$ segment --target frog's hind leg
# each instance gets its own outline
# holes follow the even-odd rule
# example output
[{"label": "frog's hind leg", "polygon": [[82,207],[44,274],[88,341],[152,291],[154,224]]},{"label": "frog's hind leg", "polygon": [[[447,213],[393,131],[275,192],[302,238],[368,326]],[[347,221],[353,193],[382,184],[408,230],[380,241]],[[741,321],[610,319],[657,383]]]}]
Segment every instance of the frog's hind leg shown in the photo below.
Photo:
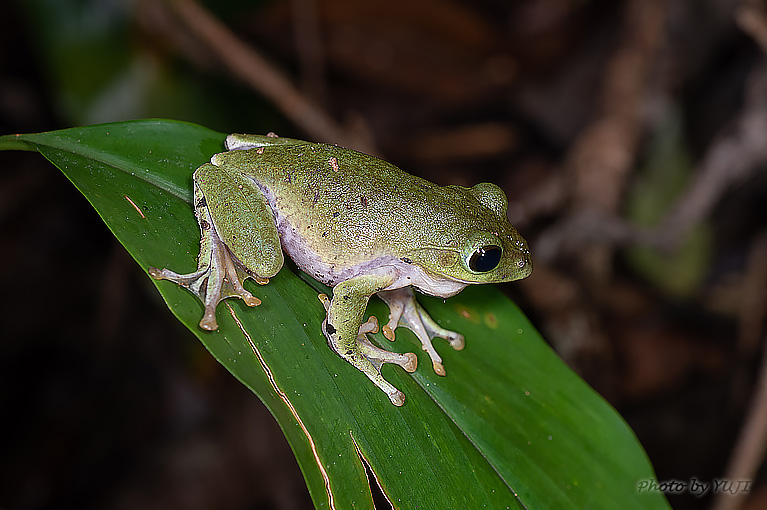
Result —
[{"label": "frog's hind leg", "polygon": [[399,365],[408,372],[416,371],[417,359],[414,353],[401,354],[381,349],[373,345],[366,336],[366,333],[378,331],[377,321],[370,320],[363,323],[362,319],[369,297],[379,289],[384,288],[394,280],[390,275],[361,275],[341,283],[334,288],[332,301],[322,294],[320,298],[326,308],[327,316],[322,328],[333,351],[361,371],[379,388],[386,393],[392,403],[398,406],[404,405],[405,395],[382,377],[380,369],[384,363],[393,363]]},{"label": "frog's hind leg", "polygon": [[[240,297],[248,306],[256,306],[262,302],[243,287],[242,282],[249,277],[264,285],[281,268],[283,260],[273,216],[263,195],[248,182],[248,188],[237,182],[239,176],[219,171],[213,164],[205,164],[195,172],[194,200],[195,211],[201,232],[200,252],[197,271],[187,274],[181,274],[165,269],[149,268],[150,275],[155,278],[173,281],[195,293],[204,303],[205,310],[199,326],[207,330],[218,329],[214,310],[220,301],[229,297]],[[276,250],[269,247],[270,243],[276,243]],[[206,197],[217,197],[209,202]]]},{"label": "frog's hind leg", "polygon": [[442,376],[447,375],[441,358],[432,344],[432,338],[439,337],[445,339],[456,350],[462,350],[465,344],[464,337],[457,333],[443,328],[434,321],[416,300],[410,287],[405,287],[399,289],[379,292],[378,296],[386,302],[390,309],[389,322],[382,329],[385,336],[390,340],[394,341],[394,330],[401,325],[412,331],[421,342],[423,350],[427,352],[431,359],[435,373]]}]

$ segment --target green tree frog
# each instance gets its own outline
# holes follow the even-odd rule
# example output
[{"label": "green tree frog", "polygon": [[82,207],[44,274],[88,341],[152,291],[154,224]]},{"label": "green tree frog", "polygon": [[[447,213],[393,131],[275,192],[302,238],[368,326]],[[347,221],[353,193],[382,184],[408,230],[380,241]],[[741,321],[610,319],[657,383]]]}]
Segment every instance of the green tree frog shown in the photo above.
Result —
[{"label": "green tree frog", "polygon": [[413,331],[430,357],[435,373],[445,375],[445,369],[431,339],[441,337],[457,350],[464,348],[464,336],[440,327],[415,300],[412,288],[433,296],[451,297],[470,284],[507,282],[528,276],[533,268],[527,243],[507,220],[507,200],[501,188],[486,182],[467,188],[453,185],[442,187],[406,173],[383,160],[345,148],[267,135],[231,134],[225,141],[227,152],[217,154],[194,172],[194,207],[202,235],[197,271],[186,275],[150,267],[153,278],[170,280],[194,292],[205,303],[200,328],[217,330],[215,311],[220,300],[236,296],[252,307],[261,302],[242,286],[247,277],[264,284],[283,267],[283,249],[301,270],[334,289],[332,301],[321,295],[327,314],[321,328],[332,350],[366,375],[396,406],[404,405],[405,395],[381,376],[382,363],[393,363],[412,373],[418,361],[414,353],[399,354],[374,346],[365,334],[379,330],[374,317],[363,323],[368,300],[375,293],[390,306],[389,322],[381,329],[388,340],[394,340],[394,330],[400,325]]}]

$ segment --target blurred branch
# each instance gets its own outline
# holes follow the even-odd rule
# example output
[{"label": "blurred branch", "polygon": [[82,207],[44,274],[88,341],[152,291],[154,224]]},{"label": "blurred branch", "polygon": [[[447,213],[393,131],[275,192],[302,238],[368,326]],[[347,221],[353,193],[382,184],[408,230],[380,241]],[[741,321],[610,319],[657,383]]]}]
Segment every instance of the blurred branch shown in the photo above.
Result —
[{"label": "blurred branch", "polygon": [[551,215],[560,209],[567,196],[567,185],[566,180],[561,174],[557,173],[550,176],[524,196],[509,204],[509,215],[520,230],[524,230],[534,219],[547,215]]},{"label": "blurred branch", "polygon": [[326,98],[325,75],[323,48],[323,43],[319,21],[317,0],[292,0],[291,11],[293,22],[294,38],[299,64],[303,92],[318,103],[322,104]]},{"label": "blurred branch", "polygon": [[536,256],[544,260],[553,260],[556,255],[562,252],[571,253],[575,252],[584,245],[595,244],[612,248],[633,244],[657,245],[656,238],[651,231],[634,226],[616,215],[610,215],[589,211],[583,211],[559,222],[540,235],[535,246]]},{"label": "blurred branch", "polygon": [[[583,214],[610,217],[617,215],[626,179],[633,165],[641,131],[641,106],[645,98],[658,51],[665,36],[664,25],[666,19],[668,0],[630,0],[623,15],[624,31],[623,41],[609,62],[604,76],[600,116],[586,129],[571,149],[567,164],[573,183],[571,210],[573,215]],[[605,243],[594,243],[583,247],[580,251],[579,262],[591,280],[604,281],[611,265],[607,262],[612,252],[610,245]]]},{"label": "blurred branch", "polygon": [[478,160],[485,157],[496,157],[510,152],[518,144],[518,136],[515,130],[506,123],[498,122],[485,122],[468,124],[447,129],[433,130],[427,133],[413,135],[405,148],[415,159],[431,163],[460,160]]},{"label": "blurred branch", "polygon": [[[739,321],[738,358],[743,363],[749,361],[759,346],[758,341],[763,332],[763,323],[767,310],[767,249],[767,232],[762,231],[756,238],[751,246],[745,271],[738,286],[737,312]],[[758,378],[748,410],[725,474],[726,480],[755,480],[759,465],[763,462],[767,447],[767,335],[761,345],[764,350]],[[714,510],[736,510],[744,505],[745,498],[736,498],[725,492],[721,492],[715,501]],[[745,378],[745,373],[741,371],[736,374],[736,382]]]},{"label": "blurred branch", "polygon": [[566,221],[561,222],[542,234],[536,247],[537,256],[550,259],[563,250],[575,250],[587,243],[605,244],[613,247],[629,244],[649,245],[668,250],[674,250],[686,237],[691,228],[708,217],[723,195],[736,185],[744,182],[758,172],[764,171],[764,166],[767,162],[767,59],[755,68],[748,80],[744,104],[733,129],[713,143],[694,172],[694,179],[677,201],[660,225],[653,229],[639,228],[618,217],[616,213],[599,207],[589,208],[574,211]]},{"label": "blurred branch", "polygon": [[738,348],[742,356],[752,356],[758,350],[758,342],[767,311],[767,232],[762,231],[755,239],[749,251],[746,267],[739,287],[738,328],[739,333]]},{"label": "blurred branch", "polygon": [[375,153],[374,147],[371,142],[356,133],[347,131],[340,126],[326,113],[301,93],[285,75],[277,69],[253,48],[242,41],[225,26],[194,0],[167,0],[168,4],[190,31],[209,47],[231,72],[274,103],[287,117],[314,139],[333,142],[368,153]]},{"label": "blurred branch", "polygon": [[755,0],[744,0],[738,7],[735,13],[735,18],[738,25],[742,30],[750,35],[760,46],[763,52],[767,52],[767,6],[763,1]]},{"label": "blurred branch", "polygon": [[764,170],[763,166],[767,160],[767,59],[752,72],[748,81],[744,105],[736,123],[736,128],[732,133],[716,141],[706,155],[695,173],[696,179],[685,191],[663,223],[658,232],[660,243],[671,248],[677,246],[691,228],[709,215],[721,196],[729,190],[732,185],[743,182],[756,172]]},{"label": "blurred branch", "polygon": [[[764,458],[767,445],[767,349],[765,347],[756,387],[750,406],[731,459],[723,479],[733,481],[749,480],[753,482],[759,466]],[[722,491],[717,494],[713,510],[736,510],[742,506],[745,501],[744,497],[736,497],[726,491]],[[767,337],[764,338],[763,345],[767,345]]]}]

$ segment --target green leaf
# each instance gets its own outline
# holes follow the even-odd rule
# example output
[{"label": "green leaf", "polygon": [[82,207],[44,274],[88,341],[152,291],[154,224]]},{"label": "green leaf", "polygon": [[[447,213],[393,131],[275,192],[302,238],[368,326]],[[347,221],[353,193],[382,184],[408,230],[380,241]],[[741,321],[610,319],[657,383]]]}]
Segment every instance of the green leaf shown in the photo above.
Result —
[{"label": "green leaf", "polygon": [[[259,396],[279,422],[296,455],[317,508],[374,508],[368,483],[377,483],[396,508],[669,508],[661,492],[638,493],[637,484],[655,475],[635,436],[615,411],[560,361],[514,304],[491,286],[475,286],[448,300],[422,298],[425,307],[438,322],[467,336],[466,350],[455,352],[444,343],[437,346],[444,358],[447,378],[434,374],[424,353],[419,352],[421,367],[412,375],[387,364],[383,375],[407,395],[407,403],[398,409],[359,372],[331,352],[319,327],[325,315],[315,289],[324,289],[311,279],[306,281],[286,267],[267,286],[247,285],[264,303],[253,310],[238,300],[227,300],[218,307],[219,330],[211,333],[197,328],[203,307],[192,294],[169,282],[154,282],[175,315],[198,337],[218,361]],[[192,170],[222,149],[224,135],[190,124],[155,119],[75,128],[50,133],[0,136],[0,149],[37,150],[63,171],[88,200],[143,269],[150,265],[185,271],[195,269],[199,235],[190,203]],[[393,344],[376,334],[376,341],[400,352],[417,350],[415,336],[400,328]],[[375,299],[368,309],[384,322],[387,310]],[[375,479],[367,481],[365,464]]]}]

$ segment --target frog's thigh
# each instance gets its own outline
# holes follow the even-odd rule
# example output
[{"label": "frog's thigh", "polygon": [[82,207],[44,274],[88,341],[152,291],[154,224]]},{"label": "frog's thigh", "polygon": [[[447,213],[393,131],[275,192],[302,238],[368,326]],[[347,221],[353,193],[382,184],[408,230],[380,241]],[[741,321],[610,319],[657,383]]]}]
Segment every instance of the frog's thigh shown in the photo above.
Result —
[{"label": "frog's thigh", "polygon": [[267,278],[274,276],[283,265],[283,256],[273,214],[263,194],[250,180],[239,174],[225,170],[209,163],[198,168],[194,175],[194,179],[202,192],[218,235],[236,258],[256,276]]},{"label": "frog's thigh", "polygon": [[356,350],[356,339],[370,296],[394,282],[394,277],[390,275],[371,274],[354,277],[335,286],[333,290],[333,297],[327,311],[327,322],[326,331],[334,337],[333,346],[342,356],[346,350]]}]

